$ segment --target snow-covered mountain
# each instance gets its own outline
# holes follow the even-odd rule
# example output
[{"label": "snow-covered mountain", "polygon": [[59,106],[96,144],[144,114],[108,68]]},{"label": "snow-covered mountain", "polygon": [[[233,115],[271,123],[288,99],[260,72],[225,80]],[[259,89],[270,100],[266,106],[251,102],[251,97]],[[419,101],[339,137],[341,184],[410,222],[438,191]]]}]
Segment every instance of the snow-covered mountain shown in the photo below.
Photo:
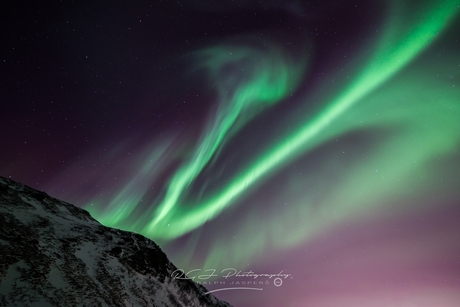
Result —
[{"label": "snow-covered mountain", "polygon": [[87,211],[51,197],[44,193],[0,176],[0,306],[134,306],[203,306],[230,307],[227,303],[218,300],[203,287],[189,280],[176,280],[170,276],[176,268],[154,242],[140,235],[103,226],[89,215]]}]

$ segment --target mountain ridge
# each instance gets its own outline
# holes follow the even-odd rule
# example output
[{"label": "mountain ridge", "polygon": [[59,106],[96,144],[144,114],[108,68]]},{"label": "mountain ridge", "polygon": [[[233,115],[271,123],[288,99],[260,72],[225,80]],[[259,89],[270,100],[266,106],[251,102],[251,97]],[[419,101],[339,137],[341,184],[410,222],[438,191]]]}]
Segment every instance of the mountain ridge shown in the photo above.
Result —
[{"label": "mountain ridge", "polygon": [[177,269],[170,261],[155,242],[138,234],[104,226],[96,220],[85,210],[52,197],[45,193],[0,176],[0,306],[144,306],[161,307],[177,306],[232,307],[228,303],[220,301],[210,294],[206,294],[206,288],[189,280],[177,280],[171,274]]}]

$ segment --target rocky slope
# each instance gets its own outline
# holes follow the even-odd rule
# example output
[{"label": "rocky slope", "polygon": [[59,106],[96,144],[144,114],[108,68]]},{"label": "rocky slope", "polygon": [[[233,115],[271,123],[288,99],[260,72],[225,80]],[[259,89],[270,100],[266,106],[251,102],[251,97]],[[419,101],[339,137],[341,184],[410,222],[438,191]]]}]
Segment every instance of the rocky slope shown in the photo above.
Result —
[{"label": "rocky slope", "polygon": [[170,276],[176,268],[154,242],[138,234],[105,227],[91,217],[87,211],[51,197],[44,193],[0,176],[0,306],[7,306],[187,306],[208,306],[229,307],[227,303],[218,300],[210,294],[205,294],[207,289],[189,280],[176,280]]}]

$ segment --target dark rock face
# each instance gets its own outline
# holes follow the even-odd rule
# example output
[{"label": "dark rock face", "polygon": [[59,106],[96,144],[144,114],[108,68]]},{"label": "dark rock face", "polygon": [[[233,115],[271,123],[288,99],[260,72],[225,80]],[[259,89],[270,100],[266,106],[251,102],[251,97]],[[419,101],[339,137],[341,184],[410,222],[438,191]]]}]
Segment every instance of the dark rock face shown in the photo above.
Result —
[{"label": "dark rock face", "polygon": [[87,211],[51,197],[43,193],[0,176],[0,306],[181,306],[207,306],[230,307],[227,303],[218,300],[210,294],[205,294],[207,289],[189,280],[176,280],[170,275],[177,269],[154,242],[138,234],[105,227],[91,217]]}]

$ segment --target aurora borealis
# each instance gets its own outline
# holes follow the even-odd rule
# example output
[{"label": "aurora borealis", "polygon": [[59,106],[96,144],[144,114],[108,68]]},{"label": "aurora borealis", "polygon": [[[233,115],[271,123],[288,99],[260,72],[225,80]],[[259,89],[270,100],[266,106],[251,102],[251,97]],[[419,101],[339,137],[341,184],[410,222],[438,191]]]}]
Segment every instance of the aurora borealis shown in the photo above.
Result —
[{"label": "aurora borealis", "polygon": [[189,1],[166,4],[159,2],[105,4],[82,7],[75,3],[35,9],[34,5],[11,8],[12,27],[2,65],[2,135],[7,148],[1,152],[0,173],[76,205],[82,206],[104,225],[137,232],[156,241],[177,266],[187,270],[235,268],[239,270],[275,274],[282,271],[293,276],[278,288],[270,282],[263,291],[233,290],[214,293],[236,307],[259,306],[458,306],[460,299],[460,189],[460,88],[459,25],[460,1],[332,1],[328,3],[297,1]]}]

